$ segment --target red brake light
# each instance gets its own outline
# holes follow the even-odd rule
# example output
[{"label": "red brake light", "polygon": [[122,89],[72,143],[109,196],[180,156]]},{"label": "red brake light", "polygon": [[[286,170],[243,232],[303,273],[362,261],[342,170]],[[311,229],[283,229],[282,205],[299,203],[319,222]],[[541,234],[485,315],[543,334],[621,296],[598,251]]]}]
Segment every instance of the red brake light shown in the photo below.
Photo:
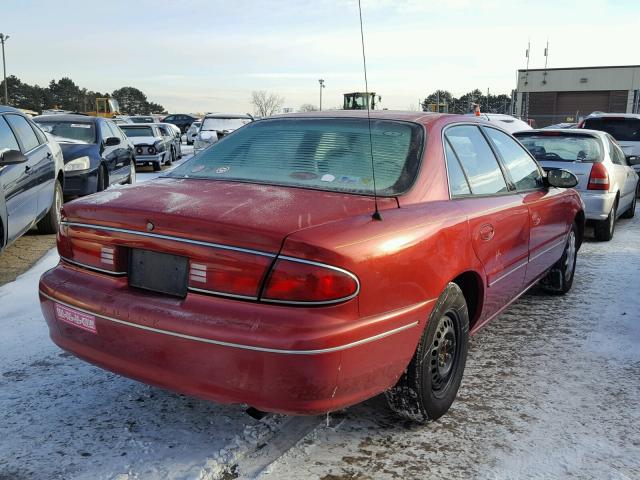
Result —
[{"label": "red brake light", "polygon": [[588,183],[588,190],[604,190],[608,191],[610,186],[609,181],[609,177],[607,171],[605,167],[602,163],[594,163],[592,167]]},{"label": "red brake light", "polygon": [[349,272],[338,268],[316,263],[284,258],[279,258],[276,263],[269,277],[261,300],[269,302],[286,303],[297,303],[314,304],[335,303],[349,299],[358,294],[359,284],[357,278]]},{"label": "red brake light", "polygon": [[272,260],[272,256],[264,256],[230,250],[220,250],[211,255],[209,251],[207,256],[202,258],[192,257],[190,263],[189,286],[191,290],[253,299],[257,299],[259,288],[265,272]]}]

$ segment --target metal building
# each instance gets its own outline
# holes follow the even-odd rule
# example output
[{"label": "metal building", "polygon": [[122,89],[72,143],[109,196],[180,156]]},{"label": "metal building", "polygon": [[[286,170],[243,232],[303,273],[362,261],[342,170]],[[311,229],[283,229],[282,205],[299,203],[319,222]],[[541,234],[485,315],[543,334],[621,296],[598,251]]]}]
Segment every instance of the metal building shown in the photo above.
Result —
[{"label": "metal building", "polygon": [[515,114],[524,120],[534,121],[536,127],[565,122],[577,122],[583,117],[595,111],[611,113],[638,113],[640,109],[640,65],[612,66],[518,70],[517,89],[515,93]]}]

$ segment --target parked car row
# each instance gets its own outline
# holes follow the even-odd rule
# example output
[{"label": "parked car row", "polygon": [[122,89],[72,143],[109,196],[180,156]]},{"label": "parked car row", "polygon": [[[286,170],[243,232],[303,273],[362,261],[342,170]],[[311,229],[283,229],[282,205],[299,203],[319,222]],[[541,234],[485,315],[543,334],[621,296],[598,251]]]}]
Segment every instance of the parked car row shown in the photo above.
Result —
[{"label": "parked car row", "polygon": [[10,107],[0,106],[0,252],[35,225],[41,233],[57,233],[60,220],[60,209],[62,205],[63,188],[68,178],[64,169],[63,154],[58,144],[32,121],[18,110]]},{"label": "parked car row", "polygon": [[[216,141],[160,179],[122,190],[117,197],[100,194],[92,199],[79,199],[63,207],[64,222],[58,238],[59,264],[40,278],[40,300],[53,342],[86,361],[148,383],[224,403],[245,403],[259,410],[299,414],[316,414],[340,409],[384,392],[393,411],[416,422],[436,419],[445,413],[454,400],[465,368],[469,337],[535,284],[556,295],[570,291],[585,224],[584,203],[573,187],[580,183],[574,174],[561,168],[544,171],[531,154],[496,122],[460,115],[351,111],[287,115],[254,121],[236,116],[230,124],[216,116],[205,117],[200,131],[215,133]],[[231,135],[224,133],[246,122]]]}]

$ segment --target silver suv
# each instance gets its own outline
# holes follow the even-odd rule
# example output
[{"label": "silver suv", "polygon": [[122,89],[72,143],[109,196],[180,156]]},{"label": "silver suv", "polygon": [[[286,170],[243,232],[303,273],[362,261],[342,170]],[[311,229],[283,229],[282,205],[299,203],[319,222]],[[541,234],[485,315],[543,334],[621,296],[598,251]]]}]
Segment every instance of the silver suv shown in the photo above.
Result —
[{"label": "silver suv", "polygon": [[612,238],[617,218],[633,218],[639,189],[638,184],[638,175],[629,164],[616,140],[607,133],[600,131],[579,129],[543,129],[519,132],[514,134],[538,161],[545,170],[564,169],[575,174],[579,182],[576,187],[585,203],[585,218],[594,224],[595,235],[598,240],[606,241]]},{"label": "silver suv", "polygon": [[625,155],[630,161],[630,163],[636,171],[640,173],[640,114],[612,113],[595,113],[586,117],[580,125],[580,128],[603,131],[609,134],[617,140]]}]

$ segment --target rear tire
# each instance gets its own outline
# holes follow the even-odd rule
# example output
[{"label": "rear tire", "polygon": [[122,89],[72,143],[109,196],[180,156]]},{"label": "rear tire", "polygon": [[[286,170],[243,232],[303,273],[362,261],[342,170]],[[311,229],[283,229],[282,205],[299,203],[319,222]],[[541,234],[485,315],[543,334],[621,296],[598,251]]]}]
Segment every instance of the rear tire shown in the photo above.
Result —
[{"label": "rear tire", "polygon": [[599,241],[610,241],[613,236],[615,228],[617,205],[617,200],[616,200],[608,217],[604,220],[600,221],[596,221],[594,225],[594,230],[595,238]]},{"label": "rear tire", "polygon": [[622,214],[621,218],[630,219],[634,217],[635,215],[635,211],[637,202],[637,198],[640,193],[640,186],[638,186],[632,200],[632,202],[628,210],[623,213],[625,214]]},{"label": "rear tire", "polygon": [[399,416],[422,423],[437,419],[446,413],[455,399],[462,377],[466,361],[468,347],[469,321],[466,300],[459,286],[454,283],[449,283],[435,304],[411,362],[396,385],[385,393],[389,407]]},{"label": "rear tire", "polygon": [[52,204],[46,215],[37,224],[38,231],[43,234],[54,234],[58,232],[61,216],[60,211],[63,201],[63,191],[60,182],[56,180],[54,188],[54,195]]},{"label": "rear tire", "polygon": [[136,166],[135,159],[132,159],[130,165],[130,174],[128,179],[125,184],[135,184],[136,180]]},{"label": "rear tire", "polygon": [[546,292],[560,295],[564,295],[571,289],[575,274],[575,269],[577,260],[578,242],[578,231],[576,223],[574,222],[568,236],[564,251],[561,258],[551,269],[545,278],[541,280],[540,285]]},{"label": "rear tire", "polygon": [[175,152],[173,148],[173,146],[168,153],[168,158],[165,162],[166,167],[167,166],[171,166],[173,162],[175,159]]},{"label": "rear tire", "polygon": [[160,171],[162,167],[160,162],[153,162],[153,171]]}]

